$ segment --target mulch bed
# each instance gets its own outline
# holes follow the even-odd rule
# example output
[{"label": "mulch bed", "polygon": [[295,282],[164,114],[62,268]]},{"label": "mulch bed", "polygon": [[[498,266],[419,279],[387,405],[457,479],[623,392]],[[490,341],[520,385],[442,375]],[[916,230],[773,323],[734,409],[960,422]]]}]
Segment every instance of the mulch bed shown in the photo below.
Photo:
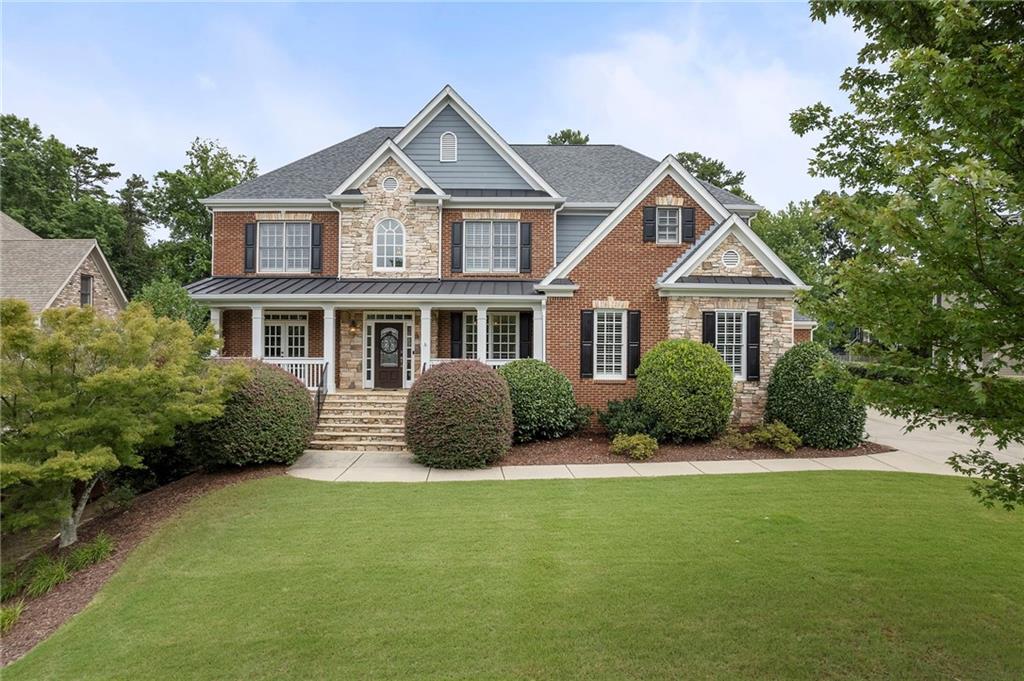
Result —
[{"label": "mulch bed", "polygon": [[[566,464],[627,463],[627,458],[609,453],[609,439],[601,434],[584,434],[576,436],[515,446],[501,459],[501,465]],[[856,448],[845,450],[827,450],[803,447],[788,456],[777,450],[764,448],[740,450],[715,441],[711,442],[680,445],[662,444],[649,462],[730,460],[788,458],[815,458],[863,455],[893,451],[892,447],[870,442],[864,442]]]},{"label": "mulch bed", "polygon": [[121,565],[130,553],[165,521],[178,513],[193,500],[215,490],[240,482],[284,474],[285,467],[276,466],[219,472],[194,474],[137,497],[126,510],[113,512],[97,517],[79,529],[79,543],[91,541],[100,531],[106,532],[115,542],[115,550],[109,559],[75,573],[71,579],[39,598],[25,599],[24,611],[12,630],[3,636],[0,665],[6,665],[22,656],[55,631],[65,622],[84,608],[108,579]]}]

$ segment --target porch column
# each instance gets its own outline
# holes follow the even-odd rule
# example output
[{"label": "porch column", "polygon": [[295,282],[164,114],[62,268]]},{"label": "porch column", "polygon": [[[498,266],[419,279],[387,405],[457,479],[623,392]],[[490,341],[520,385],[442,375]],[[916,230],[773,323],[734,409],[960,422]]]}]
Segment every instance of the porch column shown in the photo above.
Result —
[{"label": "porch column", "polygon": [[[213,327],[216,338],[222,340],[222,312],[221,308],[210,308],[210,323]],[[212,351],[211,355],[215,357],[221,355],[220,350],[216,349]]]},{"label": "porch column", "polygon": [[487,306],[476,306],[477,336],[477,360],[486,364],[489,352],[488,333]]},{"label": "porch column", "polygon": [[533,331],[532,335],[533,341],[533,358],[545,361],[544,315],[544,305],[533,305]]},{"label": "porch column", "polygon": [[334,392],[335,388],[336,362],[337,346],[335,334],[335,308],[332,306],[324,306],[323,319],[323,355],[327,362],[326,375],[324,378],[324,384],[328,393]]},{"label": "porch column", "polygon": [[251,305],[251,357],[254,359],[261,359],[263,355],[263,309],[261,305]]},{"label": "porch column", "polygon": [[431,319],[432,307],[428,305],[422,305],[420,308],[420,348],[421,372],[425,370],[431,357]]}]

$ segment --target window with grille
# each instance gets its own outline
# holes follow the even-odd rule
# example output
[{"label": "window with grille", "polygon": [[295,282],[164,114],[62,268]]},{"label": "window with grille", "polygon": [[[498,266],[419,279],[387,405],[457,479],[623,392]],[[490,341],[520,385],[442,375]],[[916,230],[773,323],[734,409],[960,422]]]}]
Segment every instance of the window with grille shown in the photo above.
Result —
[{"label": "window with grille", "polygon": [[374,239],[375,243],[375,270],[399,270],[404,269],[404,226],[397,220],[389,218],[383,220],[376,226]]},{"label": "window with grille", "polygon": [[517,272],[519,267],[519,223],[515,221],[468,221],[464,223],[465,241],[464,272]]},{"label": "window with grille", "polygon": [[270,313],[265,315],[264,322],[264,349],[263,356],[270,358],[302,358],[307,356],[308,346],[308,322],[306,314],[296,313]]},{"label": "window with grille", "polygon": [[260,222],[259,227],[259,268],[261,272],[310,272],[310,244],[311,222]]},{"label": "window with grille", "polygon": [[86,274],[82,274],[80,277],[80,303],[82,307],[91,306],[93,302],[93,285],[94,281],[93,276]]},{"label": "window with grille", "polygon": [[518,313],[489,313],[489,359],[502,360],[513,360],[518,358]]},{"label": "window with grille", "polygon": [[626,377],[625,352],[626,348],[625,325],[625,310],[595,310],[594,319],[595,326],[594,341],[594,375],[596,379],[622,378]]},{"label": "window with grille", "polygon": [[463,317],[463,327],[464,350],[463,354],[466,359],[477,359],[477,321],[476,314],[472,313],[466,313]]},{"label": "window with grille", "polygon": [[442,134],[440,138],[440,162],[453,162],[457,161],[458,152],[457,137],[453,132],[447,131]]},{"label": "window with grille", "polygon": [[730,311],[716,311],[716,324],[715,345],[725,361],[735,376],[740,377],[744,376],[744,311]]},{"label": "window with grille", "polygon": [[680,242],[680,208],[662,208],[658,207],[656,213],[657,222],[656,243],[670,243],[674,244]]}]

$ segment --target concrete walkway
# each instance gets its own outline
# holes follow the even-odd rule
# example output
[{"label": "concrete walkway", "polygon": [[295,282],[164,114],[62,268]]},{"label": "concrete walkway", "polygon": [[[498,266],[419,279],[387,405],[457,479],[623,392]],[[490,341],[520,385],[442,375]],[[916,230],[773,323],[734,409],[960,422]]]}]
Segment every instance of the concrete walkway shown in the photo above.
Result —
[{"label": "concrete walkway", "polygon": [[[346,482],[445,482],[450,481],[633,477],[826,470],[863,470],[956,475],[945,461],[955,451],[967,451],[974,445],[971,439],[952,428],[904,433],[900,422],[872,412],[869,416],[867,428],[870,440],[893,447],[898,451],[870,455],[827,458],[788,458],[756,460],[548,465],[500,466],[486,469],[453,471],[427,468],[413,462],[410,454],[308,450],[288,471],[289,475],[306,479]],[[1019,444],[997,454],[1002,460],[1024,462],[1024,445]]]}]

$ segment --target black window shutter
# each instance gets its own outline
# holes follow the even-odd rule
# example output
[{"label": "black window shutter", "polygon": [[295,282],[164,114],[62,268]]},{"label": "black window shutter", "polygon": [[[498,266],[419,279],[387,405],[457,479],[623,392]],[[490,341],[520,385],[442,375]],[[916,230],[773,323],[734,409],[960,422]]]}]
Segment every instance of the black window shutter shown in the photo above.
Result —
[{"label": "black window shutter", "polygon": [[321,273],[323,267],[322,263],[323,259],[322,237],[323,225],[315,223],[311,225],[311,236],[310,269],[312,273]]},{"label": "black window shutter", "polygon": [[594,310],[581,310],[580,331],[580,372],[581,378],[593,378],[594,350],[593,336],[594,326]]},{"label": "black window shutter", "polygon": [[244,272],[255,272],[256,268],[256,239],[257,225],[254,223],[249,223],[245,225],[244,247]]},{"label": "black window shutter", "polygon": [[525,273],[531,272],[532,266],[531,260],[532,232],[532,223],[520,223],[520,272]]},{"label": "black window shutter", "polygon": [[687,242],[695,242],[695,209],[692,207],[683,207],[681,210],[681,229],[682,241]]},{"label": "black window shutter", "polygon": [[715,347],[716,329],[716,313],[713,311],[706,311],[702,313],[702,342]]},{"label": "black window shutter", "polygon": [[519,314],[519,358],[533,358],[533,311],[521,311]]},{"label": "black window shutter", "polygon": [[750,381],[759,381],[760,377],[760,355],[759,351],[760,345],[760,313],[756,311],[747,311],[746,327],[747,347],[746,351],[747,355],[746,378]]},{"label": "black window shutter", "polygon": [[640,362],[640,328],[641,312],[638,310],[630,310],[627,314],[627,377],[635,377],[637,368]]},{"label": "black window shutter", "polygon": [[462,339],[463,335],[463,313],[459,311],[452,311],[450,315],[451,330],[450,335],[450,354],[451,358],[461,358],[463,353],[462,351],[463,345]]},{"label": "black window shutter", "polygon": [[656,206],[645,206],[643,209],[643,242],[656,242]]},{"label": "black window shutter", "polygon": [[462,242],[463,222],[453,222],[451,226],[451,272],[462,272]]}]

